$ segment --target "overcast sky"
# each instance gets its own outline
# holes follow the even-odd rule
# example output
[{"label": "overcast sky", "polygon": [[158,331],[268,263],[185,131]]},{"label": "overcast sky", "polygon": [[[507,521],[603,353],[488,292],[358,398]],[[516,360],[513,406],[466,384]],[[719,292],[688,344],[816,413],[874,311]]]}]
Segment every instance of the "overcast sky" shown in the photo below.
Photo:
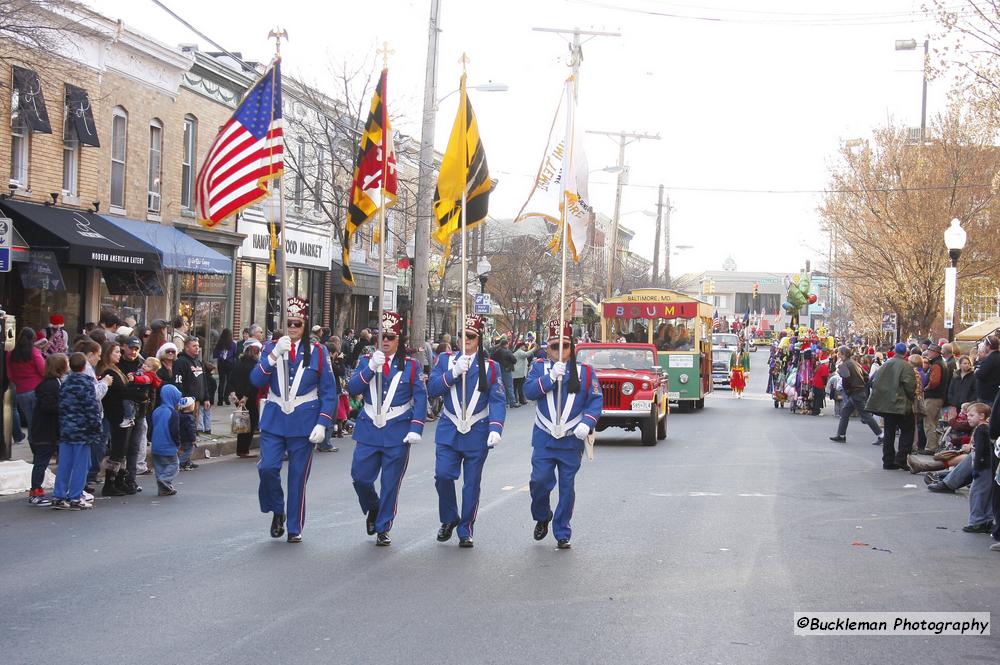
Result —
[{"label": "overcast sky", "polygon": [[[458,88],[461,53],[469,53],[469,83],[501,82],[511,86],[509,92],[471,92],[492,176],[500,180],[490,205],[492,217],[512,218],[527,197],[565,75],[567,47],[561,36],[531,31],[534,26],[620,31],[621,38],[597,38],[585,45],[581,74],[579,118],[587,130],[658,132],[662,140],[637,142],[626,149],[631,179],[623,194],[622,222],[637,232],[632,248],[651,259],[655,219],[640,212],[655,209],[658,184],[665,184],[673,208],[671,274],[720,268],[730,254],[740,270],[792,271],[827,254],[827,238],[819,233],[818,207],[839,142],[866,135],[889,118],[919,126],[922,52],[893,50],[895,39],[914,38],[921,42],[936,27],[922,16],[919,0],[812,0],[743,2],[738,0],[490,0],[442,0],[438,97]],[[389,99],[391,113],[405,116],[398,129],[419,137],[429,10],[428,0],[308,2],[304,0],[220,2],[164,0],[165,4],[223,46],[254,60],[268,60],[274,50],[266,35],[276,24],[288,30],[290,41],[282,48],[285,71],[324,86],[332,61],[361,61],[386,40],[395,52],[390,62]],[[148,0],[87,0],[94,9],[167,43],[198,42],[203,50],[214,50]],[[589,135],[585,143],[592,171],[617,163],[617,144],[608,137]],[[615,174],[593,173],[590,194],[595,208],[610,216],[614,209]],[[458,96],[443,101],[436,130],[436,148],[445,148]],[[941,111],[946,92],[944,83],[931,82],[928,115]],[[809,190],[804,193],[764,193],[714,190]]]}]

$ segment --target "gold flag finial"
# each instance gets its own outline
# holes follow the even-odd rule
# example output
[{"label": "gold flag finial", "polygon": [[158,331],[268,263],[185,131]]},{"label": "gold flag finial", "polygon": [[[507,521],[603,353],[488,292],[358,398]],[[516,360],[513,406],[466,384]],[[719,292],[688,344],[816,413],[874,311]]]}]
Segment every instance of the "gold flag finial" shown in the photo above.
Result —
[{"label": "gold flag finial", "polygon": [[377,50],[376,53],[382,55],[384,68],[387,69],[388,67],[388,60],[390,55],[395,53],[395,51],[390,49],[387,41],[385,41],[380,49]]},{"label": "gold flag finial", "polygon": [[269,32],[268,39],[275,39],[276,45],[276,54],[280,56],[281,41],[283,40],[288,41],[288,36],[287,31],[279,27],[276,27]]},{"label": "gold flag finial", "polygon": [[463,68],[463,74],[467,73],[466,72],[466,67],[470,60],[466,53],[463,53],[459,61]]}]

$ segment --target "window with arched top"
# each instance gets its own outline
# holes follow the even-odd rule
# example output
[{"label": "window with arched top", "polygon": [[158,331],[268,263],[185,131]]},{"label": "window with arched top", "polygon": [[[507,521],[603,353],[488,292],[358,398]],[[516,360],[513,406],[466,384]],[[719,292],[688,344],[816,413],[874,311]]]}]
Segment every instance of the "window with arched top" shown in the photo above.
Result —
[{"label": "window with arched top", "polygon": [[128,115],[127,111],[121,106],[116,106],[112,112],[111,176],[110,189],[110,206],[115,208],[124,209],[126,198],[126,166]]},{"label": "window with arched top", "polygon": [[184,117],[184,123],[181,182],[181,207],[186,210],[194,210],[194,191],[196,175],[196,156],[198,119],[193,115],[189,114]]},{"label": "window with arched top", "polygon": [[147,213],[153,215],[159,215],[161,210],[162,156],[163,122],[154,118],[150,123],[149,134],[148,185],[147,202]]}]

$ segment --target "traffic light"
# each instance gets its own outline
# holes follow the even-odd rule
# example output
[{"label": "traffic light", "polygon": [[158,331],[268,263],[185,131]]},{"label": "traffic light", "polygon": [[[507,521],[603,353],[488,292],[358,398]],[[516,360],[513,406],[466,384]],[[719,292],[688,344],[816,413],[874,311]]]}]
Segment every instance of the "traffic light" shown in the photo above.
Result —
[{"label": "traffic light", "polygon": [[753,298],[757,298],[759,294],[759,283],[755,283],[753,286]]}]

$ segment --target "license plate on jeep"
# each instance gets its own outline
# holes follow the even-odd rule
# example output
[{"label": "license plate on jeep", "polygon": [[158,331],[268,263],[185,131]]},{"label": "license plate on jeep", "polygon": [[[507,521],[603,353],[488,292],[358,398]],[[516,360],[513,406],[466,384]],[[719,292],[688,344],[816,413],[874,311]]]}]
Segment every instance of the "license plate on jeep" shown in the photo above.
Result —
[{"label": "license plate on jeep", "polygon": [[636,411],[650,411],[652,404],[652,402],[648,400],[633,400],[631,404],[631,410]]}]

